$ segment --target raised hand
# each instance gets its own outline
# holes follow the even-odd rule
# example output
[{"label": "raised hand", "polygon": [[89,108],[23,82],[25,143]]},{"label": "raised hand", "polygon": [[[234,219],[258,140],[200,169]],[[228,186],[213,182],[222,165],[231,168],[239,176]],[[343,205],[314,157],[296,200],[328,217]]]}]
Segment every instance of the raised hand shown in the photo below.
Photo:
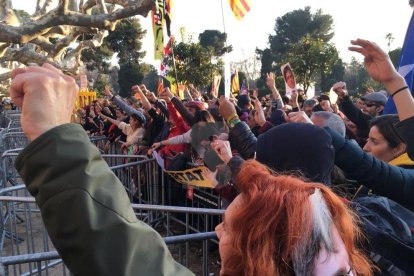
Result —
[{"label": "raised hand", "polygon": [[104,94],[109,97],[113,97],[113,94],[111,92],[111,87],[108,85],[106,85],[104,90]]},{"label": "raised hand", "polygon": [[221,97],[219,101],[220,105],[219,108],[219,112],[221,115],[225,120],[229,119],[231,115],[236,114],[237,114],[234,104],[232,103],[227,99],[223,97]]},{"label": "raised hand", "polygon": [[351,44],[355,46],[349,47],[349,50],[354,51],[360,53],[364,56],[364,63],[369,75],[375,80],[381,82],[386,86],[391,82],[397,79],[403,78],[397,73],[389,57],[376,43],[361,39],[353,40],[352,39]]},{"label": "raised hand", "polygon": [[174,94],[172,93],[168,87],[166,88],[161,92],[159,96],[160,98],[165,100],[168,104],[174,96]]},{"label": "raised hand", "polygon": [[153,92],[148,92],[145,94],[147,98],[150,102],[155,103],[157,100],[157,98]]},{"label": "raised hand", "polygon": [[288,115],[288,120],[289,122],[304,123],[308,123],[313,124],[313,123],[303,110],[298,112],[290,112]]},{"label": "raised hand", "polygon": [[43,66],[32,66],[24,68],[18,68],[13,71],[13,79],[10,88],[10,93],[12,100],[17,106],[22,107],[21,122],[23,130],[29,139],[33,141],[43,133],[57,126],[70,122],[73,109],[79,88],[73,78],[64,74],[58,69],[49,64],[44,63]]},{"label": "raised hand", "polygon": [[267,85],[269,89],[276,88],[275,81],[275,74],[271,72],[272,73],[267,73],[266,76],[266,85]]},{"label": "raised hand", "polygon": [[340,82],[336,82],[333,86],[332,89],[338,96],[339,97],[345,97],[343,96],[347,95],[346,83],[341,81]]},{"label": "raised hand", "polygon": [[255,121],[259,126],[263,126],[266,122],[266,120],[262,106],[260,100],[258,100],[257,97],[254,101],[255,109],[256,111],[254,117]]}]

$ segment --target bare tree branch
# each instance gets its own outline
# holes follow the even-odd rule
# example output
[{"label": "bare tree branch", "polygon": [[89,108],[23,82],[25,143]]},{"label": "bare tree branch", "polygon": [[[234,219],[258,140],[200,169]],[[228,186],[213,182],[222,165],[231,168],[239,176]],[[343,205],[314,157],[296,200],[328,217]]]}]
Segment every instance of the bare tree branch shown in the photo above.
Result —
[{"label": "bare tree branch", "polygon": [[41,0],[37,0],[36,3],[36,7],[35,12],[33,16],[36,16],[40,14],[41,8]]},{"label": "bare tree branch", "polygon": [[52,11],[41,17],[36,21],[30,21],[23,25],[19,26],[8,26],[0,23],[0,42],[17,43],[26,43],[38,36],[44,34],[52,27],[62,25],[79,26],[102,29],[113,29],[115,26],[114,22],[118,20],[139,14],[146,16],[152,7],[152,0],[141,0],[134,5],[108,14],[87,15],[76,12],[68,11],[63,15],[59,13],[59,8]]},{"label": "bare tree branch", "polygon": [[6,53],[7,54],[0,58],[0,62],[13,61],[17,61],[20,63],[27,65],[34,63],[40,65],[45,63],[49,63],[58,68],[71,75],[76,75],[76,68],[69,68],[61,66],[60,64],[49,58],[41,54],[35,52],[30,45],[26,45],[20,48],[8,48]]},{"label": "bare tree branch", "polygon": [[12,9],[12,4],[11,0],[1,0],[0,3],[0,18],[4,18],[2,17],[6,16],[7,11]]},{"label": "bare tree branch", "polygon": [[[0,22],[0,62],[11,62],[15,61],[26,65],[32,63],[41,64],[48,62],[70,74],[74,75],[82,63],[80,59],[82,50],[86,48],[95,48],[101,46],[104,39],[108,34],[108,30],[113,30],[119,20],[136,15],[146,16],[153,6],[153,0],[60,0],[57,6],[53,9],[48,11],[54,0],[36,0],[36,11],[30,20],[21,25],[11,7],[11,0],[0,0],[0,18],[4,20]],[[93,35],[91,39],[80,42],[75,49],[68,50],[68,46],[84,34]],[[0,81],[9,78],[11,74],[7,73],[0,75]],[[23,45],[20,49],[12,45]],[[107,3],[112,5],[108,12]],[[92,8],[96,8],[96,12],[92,13]]]},{"label": "bare tree branch", "polygon": [[[135,4],[138,1],[134,0],[107,0],[104,2],[108,3],[106,4],[119,5],[123,7],[128,7]],[[86,10],[90,9],[96,5],[96,0],[88,0],[83,6],[83,10]]]},{"label": "bare tree branch", "polygon": [[40,15],[42,15],[46,14],[47,10],[47,9],[51,4],[53,0],[45,0],[44,4],[43,5],[43,6],[40,11]]}]

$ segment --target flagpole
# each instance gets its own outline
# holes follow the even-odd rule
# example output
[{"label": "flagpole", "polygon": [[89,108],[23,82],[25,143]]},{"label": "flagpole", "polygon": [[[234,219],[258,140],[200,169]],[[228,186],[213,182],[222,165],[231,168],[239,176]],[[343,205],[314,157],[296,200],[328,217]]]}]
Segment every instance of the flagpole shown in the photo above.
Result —
[{"label": "flagpole", "polygon": [[223,2],[224,1],[220,0],[221,5],[222,17],[223,26],[223,30],[226,36],[225,45],[226,48],[224,56],[224,92],[225,96],[227,93],[229,98],[232,97],[231,86],[231,76],[229,76],[229,74],[231,75],[230,69],[230,65],[228,59],[228,51],[227,36],[225,24],[224,11],[223,6]]},{"label": "flagpole", "polygon": [[177,96],[179,96],[179,91],[178,78],[176,65],[175,61],[174,48],[173,42],[175,41],[172,41],[171,46],[171,50],[173,62],[174,71],[175,75]]}]

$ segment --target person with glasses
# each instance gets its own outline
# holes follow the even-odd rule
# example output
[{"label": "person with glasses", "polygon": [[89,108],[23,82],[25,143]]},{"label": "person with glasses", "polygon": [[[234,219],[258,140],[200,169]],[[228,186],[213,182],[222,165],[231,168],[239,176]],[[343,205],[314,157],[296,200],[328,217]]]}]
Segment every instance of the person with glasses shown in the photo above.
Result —
[{"label": "person with glasses", "polygon": [[364,101],[362,107],[362,111],[374,117],[381,115],[385,105],[387,101],[387,97],[381,92],[374,92],[361,97],[362,98],[360,99]]}]

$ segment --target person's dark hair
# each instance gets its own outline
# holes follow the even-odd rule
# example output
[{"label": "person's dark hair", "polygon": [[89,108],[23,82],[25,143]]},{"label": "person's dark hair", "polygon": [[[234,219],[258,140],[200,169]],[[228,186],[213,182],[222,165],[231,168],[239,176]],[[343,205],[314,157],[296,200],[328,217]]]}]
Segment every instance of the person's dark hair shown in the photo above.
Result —
[{"label": "person's dark hair", "polygon": [[205,110],[197,110],[194,116],[194,122],[196,123],[201,122],[214,123],[215,121],[214,117],[213,117],[209,111]]},{"label": "person's dark hair", "polygon": [[376,126],[378,130],[383,136],[391,148],[395,148],[401,143],[405,143],[401,137],[398,134],[395,128],[395,124],[399,122],[399,120],[398,115],[383,115],[375,118],[371,121],[371,125],[370,127]]},{"label": "person's dark hair", "polygon": [[238,100],[237,105],[242,109],[246,108],[249,104],[250,102],[251,104],[251,99],[249,95],[240,95],[238,98]]},{"label": "person's dark hair", "polygon": [[325,100],[328,100],[330,103],[330,97],[327,95],[323,94],[318,97],[318,101],[319,103]]},{"label": "person's dark hair", "polygon": [[208,102],[210,99],[208,95],[209,94],[202,94],[202,97],[205,102]]},{"label": "person's dark hair", "polygon": [[208,109],[208,110],[213,117],[216,123],[220,123],[219,122],[223,123],[223,118],[219,112],[218,108],[212,108]]},{"label": "person's dark hair", "polygon": [[282,100],[285,105],[288,104],[289,104],[290,100],[289,97],[286,96],[286,95],[282,95],[284,96],[281,96]]},{"label": "person's dark hair", "polygon": [[138,123],[138,127],[142,127],[143,124],[142,119],[142,118],[137,115],[138,114],[132,113],[130,116],[130,117],[135,119]]}]

